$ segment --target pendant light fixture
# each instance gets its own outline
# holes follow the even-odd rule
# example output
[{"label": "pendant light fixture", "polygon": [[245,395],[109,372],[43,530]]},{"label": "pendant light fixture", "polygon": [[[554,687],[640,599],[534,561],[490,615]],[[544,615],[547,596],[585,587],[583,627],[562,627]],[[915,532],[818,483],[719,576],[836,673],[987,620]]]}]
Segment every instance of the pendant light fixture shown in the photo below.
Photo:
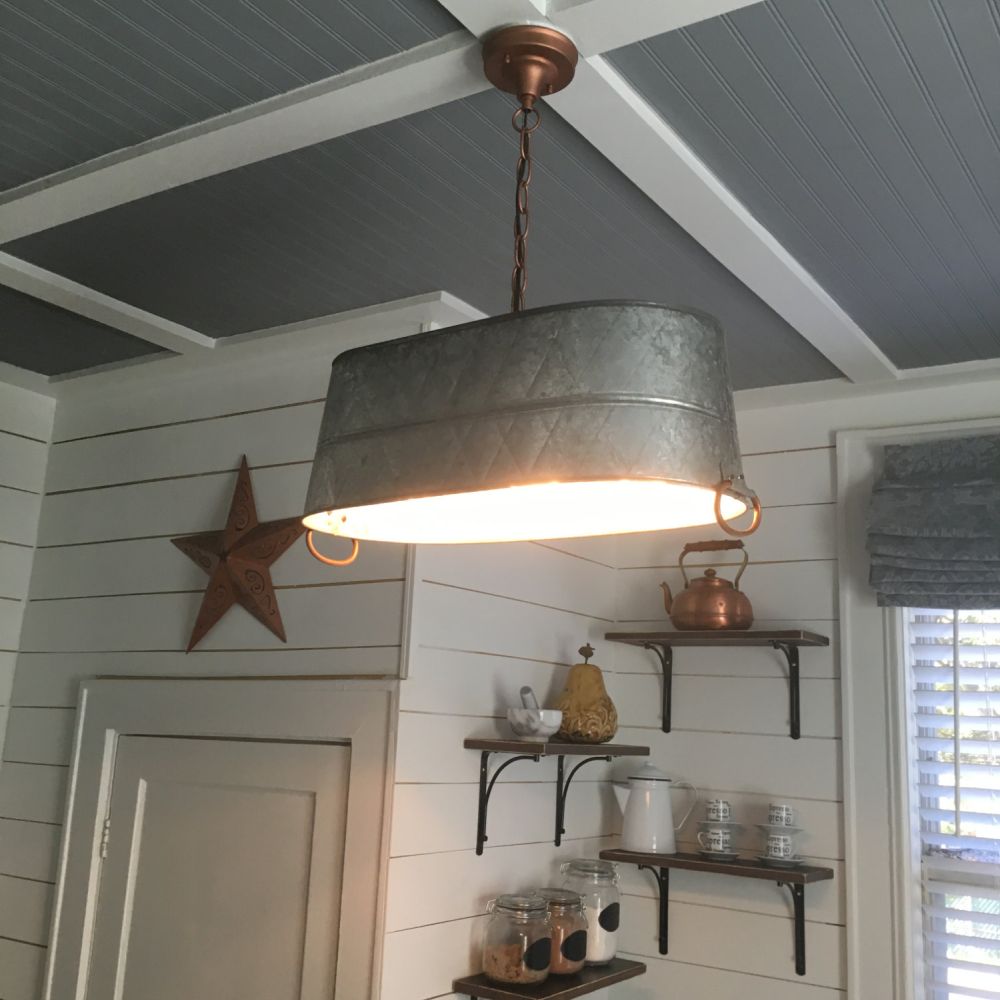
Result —
[{"label": "pendant light fixture", "polygon": [[[335,358],[306,503],[307,544],[317,558],[338,566],[354,560],[360,539],[406,543],[475,543],[613,534],[718,523],[728,534],[747,535],[758,528],[760,501],[744,484],[722,330],[710,316],[642,302],[616,301],[587,302],[524,310],[532,135],[539,125],[538,99],[563,89],[573,78],[578,53],[570,38],[549,27],[526,25],[499,29],[486,39],[483,50],[485,75],[496,87],[519,97],[512,121],[519,138],[514,224],[515,245],[510,314],[351,350]],[[348,559],[334,560],[318,552],[312,534],[319,531],[354,542]],[[729,523],[750,510],[752,519],[745,530]]]}]

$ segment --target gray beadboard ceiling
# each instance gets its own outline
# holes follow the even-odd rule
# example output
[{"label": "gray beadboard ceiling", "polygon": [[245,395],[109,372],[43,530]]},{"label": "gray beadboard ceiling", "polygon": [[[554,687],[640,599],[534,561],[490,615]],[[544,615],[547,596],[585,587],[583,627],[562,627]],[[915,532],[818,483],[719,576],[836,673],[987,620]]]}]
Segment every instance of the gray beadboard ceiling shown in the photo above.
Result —
[{"label": "gray beadboard ceiling", "polygon": [[160,347],[0,285],[0,361],[47,375],[55,375],[155,354],[170,354]]},{"label": "gray beadboard ceiling", "polygon": [[898,366],[911,367],[1000,357],[1000,4],[995,0],[770,0],[612,53],[611,61],[778,239],[800,260]]},{"label": "gray beadboard ceiling", "polygon": [[[145,198],[8,244],[6,251],[98,290],[213,336],[227,336],[443,288],[491,314],[508,308],[516,141],[510,126],[511,104],[504,96],[488,93]],[[836,377],[839,373],[817,351],[663,213],[549,108],[536,135],[529,262],[529,306],[601,297],[647,299],[697,307],[718,316],[726,329],[735,385],[747,387]],[[100,247],[100,253],[81,253],[81,247]]]},{"label": "gray beadboard ceiling", "polygon": [[432,0],[171,0],[0,0],[0,191],[412,47],[455,30],[459,24]]}]

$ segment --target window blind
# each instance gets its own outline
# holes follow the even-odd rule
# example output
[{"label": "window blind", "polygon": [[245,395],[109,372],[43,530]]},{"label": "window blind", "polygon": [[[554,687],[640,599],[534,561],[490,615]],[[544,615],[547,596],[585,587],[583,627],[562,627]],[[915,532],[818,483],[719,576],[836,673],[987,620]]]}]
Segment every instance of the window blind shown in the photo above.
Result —
[{"label": "window blind", "polygon": [[922,860],[925,982],[928,1000],[1000,1000],[1000,610],[946,611],[914,608],[907,611],[908,664],[913,687],[911,741]]}]

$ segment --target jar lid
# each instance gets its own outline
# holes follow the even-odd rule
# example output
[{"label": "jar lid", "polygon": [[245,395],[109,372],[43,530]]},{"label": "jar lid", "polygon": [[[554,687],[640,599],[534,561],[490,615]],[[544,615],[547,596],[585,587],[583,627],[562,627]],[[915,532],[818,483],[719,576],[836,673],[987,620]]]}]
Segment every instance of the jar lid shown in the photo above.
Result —
[{"label": "jar lid", "polygon": [[537,894],[545,900],[550,907],[563,908],[582,907],[582,897],[579,893],[566,889],[548,887],[536,890]]},{"label": "jar lid", "polygon": [[609,878],[617,876],[617,868],[612,862],[602,860],[581,858],[570,861],[566,867],[567,871],[572,873]]},{"label": "jar lid", "polygon": [[538,912],[542,914],[547,913],[548,903],[546,899],[539,894],[534,893],[522,895],[510,894],[498,896],[492,903],[492,908],[523,914]]}]

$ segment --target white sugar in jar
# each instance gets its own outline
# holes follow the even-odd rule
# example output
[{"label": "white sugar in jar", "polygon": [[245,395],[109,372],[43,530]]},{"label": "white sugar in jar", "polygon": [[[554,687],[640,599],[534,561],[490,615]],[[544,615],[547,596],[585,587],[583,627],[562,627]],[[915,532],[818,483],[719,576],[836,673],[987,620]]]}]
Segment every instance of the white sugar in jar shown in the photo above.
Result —
[{"label": "white sugar in jar", "polygon": [[561,866],[564,887],[580,894],[588,921],[586,965],[604,965],[610,963],[617,953],[620,916],[620,898],[617,869],[612,863],[600,860],[576,859]]}]

